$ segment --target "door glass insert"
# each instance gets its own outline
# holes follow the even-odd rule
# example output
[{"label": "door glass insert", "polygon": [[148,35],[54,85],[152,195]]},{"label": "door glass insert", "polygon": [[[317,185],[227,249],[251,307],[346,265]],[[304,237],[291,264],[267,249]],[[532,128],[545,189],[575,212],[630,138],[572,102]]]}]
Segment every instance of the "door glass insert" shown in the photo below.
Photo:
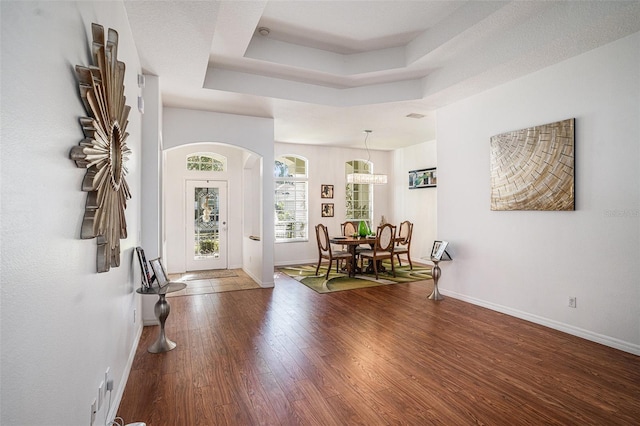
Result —
[{"label": "door glass insert", "polygon": [[220,228],[219,223],[220,219],[219,210],[219,196],[220,198],[219,188],[204,188],[196,187],[194,193],[194,259],[220,258]]}]

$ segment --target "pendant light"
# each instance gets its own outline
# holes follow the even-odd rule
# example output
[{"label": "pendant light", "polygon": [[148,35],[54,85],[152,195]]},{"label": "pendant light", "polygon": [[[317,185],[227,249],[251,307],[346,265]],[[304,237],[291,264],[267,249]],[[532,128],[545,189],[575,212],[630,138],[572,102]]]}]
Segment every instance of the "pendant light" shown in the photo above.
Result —
[{"label": "pendant light", "polygon": [[[347,183],[362,184],[375,184],[373,185],[386,184],[387,182],[387,174],[360,173],[352,173],[347,175]],[[366,134],[364,143],[367,151],[368,157],[367,163],[371,166],[370,158],[370,154],[369,149],[367,144],[367,140],[369,136],[372,132],[372,130],[364,130],[365,134]]]}]

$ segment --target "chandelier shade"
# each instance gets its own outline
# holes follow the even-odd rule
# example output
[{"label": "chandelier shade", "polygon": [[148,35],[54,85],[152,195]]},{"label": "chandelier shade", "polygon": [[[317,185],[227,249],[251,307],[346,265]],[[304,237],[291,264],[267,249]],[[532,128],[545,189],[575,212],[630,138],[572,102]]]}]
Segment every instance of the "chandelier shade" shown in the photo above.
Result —
[{"label": "chandelier shade", "polygon": [[[347,175],[347,183],[360,184],[372,184],[376,185],[387,184],[387,174],[360,173],[352,173]],[[367,151],[368,157],[367,163],[371,165],[370,158],[370,154],[369,149],[367,144],[367,140],[372,131],[373,130],[363,130],[366,134],[364,143]]]},{"label": "chandelier shade", "polygon": [[387,174],[375,174],[357,173],[347,174],[347,183],[364,184],[372,184],[376,185],[381,184],[387,184]]}]

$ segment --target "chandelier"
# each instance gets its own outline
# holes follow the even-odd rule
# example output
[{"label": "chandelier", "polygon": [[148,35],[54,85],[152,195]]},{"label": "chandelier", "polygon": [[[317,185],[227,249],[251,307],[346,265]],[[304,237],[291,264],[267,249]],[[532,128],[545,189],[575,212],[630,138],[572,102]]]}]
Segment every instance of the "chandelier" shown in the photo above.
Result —
[{"label": "chandelier", "polygon": [[[352,173],[347,175],[347,183],[362,184],[375,184],[373,185],[386,184],[387,182],[387,174],[361,173]],[[367,144],[367,140],[369,136],[372,132],[372,130],[363,130],[366,134],[364,143],[367,151],[368,157],[367,163],[371,166],[370,158],[370,154],[369,149]]]}]

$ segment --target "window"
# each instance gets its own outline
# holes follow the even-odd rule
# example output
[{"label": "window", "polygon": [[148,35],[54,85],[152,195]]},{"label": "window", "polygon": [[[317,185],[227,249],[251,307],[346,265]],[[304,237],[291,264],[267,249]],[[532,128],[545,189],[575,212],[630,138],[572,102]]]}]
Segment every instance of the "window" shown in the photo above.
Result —
[{"label": "window", "polygon": [[[372,185],[368,184],[364,184],[346,183],[346,218],[354,220],[367,220],[370,226],[373,218],[373,202]],[[354,160],[345,163],[345,180],[347,175],[353,173],[372,173],[372,163],[360,160]]]},{"label": "window", "polygon": [[187,170],[192,171],[220,171],[222,172],[226,170],[226,164],[227,160],[224,156],[213,153],[196,153],[187,157]]},{"label": "window", "polygon": [[294,156],[283,156],[275,159],[274,176],[275,198],[275,242],[283,242],[304,241],[308,240],[308,205],[307,201],[308,187],[307,159]]}]

